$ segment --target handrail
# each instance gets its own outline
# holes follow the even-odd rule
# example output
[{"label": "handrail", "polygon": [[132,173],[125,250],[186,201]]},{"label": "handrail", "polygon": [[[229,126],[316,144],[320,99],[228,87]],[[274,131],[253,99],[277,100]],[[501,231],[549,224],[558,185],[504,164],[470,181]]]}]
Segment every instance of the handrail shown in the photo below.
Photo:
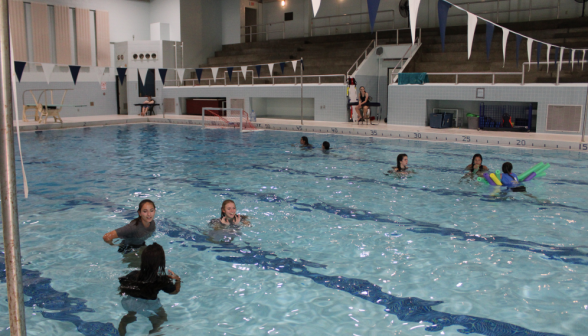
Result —
[{"label": "handrail", "polygon": [[[405,53],[402,57],[400,61],[398,62],[392,71],[393,74],[395,70],[396,70],[399,64],[403,64],[403,60],[404,60],[406,56],[412,48],[414,45],[415,44],[411,44]],[[396,82],[397,78],[398,78],[398,74],[396,74],[396,77],[390,82]],[[417,41],[417,46],[419,46],[419,48],[421,44],[419,39],[418,43]]]},{"label": "handrail", "polygon": [[[369,19],[364,22],[362,21],[355,23],[350,22],[354,16],[369,15],[369,12],[361,12],[359,13],[345,14],[328,16],[320,17],[315,18],[311,20],[311,24],[310,35],[314,37],[314,29],[328,28],[328,35],[331,35],[331,27],[335,27],[348,26],[349,28],[348,33],[351,33],[351,26],[358,25],[369,24]],[[384,13],[392,13],[392,20],[385,20],[375,21],[375,23],[381,23],[392,22],[392,28],[396,27],[395,26],[395,10],[385,10],[376,12],[379,14]],[[331,24],[331,18],[349,18],[349,22],[336,24]],[[324,20],[327,19],[328,23],[322,26],[315,26],[314,23],[317,20]]]},{"label": "handrail", "polygon": [[[274,33],[282,33],[282,39],[285,39],[285,21],[281,21],[277,22],[269,23],[255,25],[243,26],[240,27],[243,31],[240,36],[245,37],[249,36],[249,40],[251,43],[253,35],[257,35],[266,34],[266,41],[270,40],[269,39],[269,34]],[[279,24],[283,25],[281,30],[276,30],[268,31],[268,28],[272,26],[273,25],[277,25]],[[253,33],[253,27],[265,27],[264,31],[257,32]],[[247,32],[247,31],[249,27],[249,32]]]},{"label": "handrail", "polygon": [[[401,28],[397,29],[393,29],[381,30],[376,31],[375,46],[378,46],[378,33],[383,32],[392,31],[396,31],[396,43],[398,46],[399,42],[399,31],[402,30],[409,30],[409,32],[411,28]],[[417,28],[419,32],[418,37],[418,41],[421,41],[422,29],[423,28]]]},{"label": "handrail", "polygon": [[[347,72],[346,76],[350,76],[350,74],[354,67],[356,71],[361,63],[359,63],[359,62],[363,55],[365,61],[369,52],[375,48],[375,40],[372,40],[368,45],[364,51],[358,58],[355,62],[350,68]],[[374,47],[370,50],[370,46],[374,43]]]},{"label": "handrail", "polygon": [[[252,75],[252,80],[251,84],[246,85],[268,85],[266,84],[255,84],[255,79],[259,80],[272,79],[272,85],[276,85],[275,80],[275,79],[290,78],[294,78],[294,85],[300,84],[297,79],[301,77],[300,75],[284,76],[268,76],[256,77]],[[166,80],[166,84],[165,87],[176,87],[191,86],[195,87],[197,79],[185,79],[181,80]],[[222,85],[226,86],[235,85],[241,85],[239,79],[237,84],[227,83],[226,76],[223,78],[217,78],[216,81],[212,78],[201,78],[200,83],[207,80],[208,84],[197,84],[200,86],[205,86]],[[322,85],[321,78],[326,77],[343,77],[342,85],[347,83],[347,76],[344,74],[325,74],[323,75],[304,75],[302,80],[304,81],[305,78],[318,78],[318,84]],[[178,81],[181,84],[185,82],[191,82],[193,85],[177,85]],[[216,84],[216,82],[221,80],[225,83],[222,84]],[[176,85],[166,85],[172,82]],[[291,84],[278,84],[277,85],[293,85]],[[249,71],[253,72],[253,70],[247,70]]]},{"label": "handrail", "polygon": [[[540,7],[532,8],[532,0],[528,0],[528,8],[524,9],[514,9],[500,10],[500,2],[506,2],[510,3],[510,0],[485,0],[483,1],[472,1],[460,3],[450,3],[457,6],[462,7],[465,5],[465,10],[473,13],[478,15],[491,14],[496,14],[496,23],[499,23],[499,17],[501,13],[511,13],[524,12],[528,11],[528,20],[531,21],[531,15],[532,11],[557,9],[557,14],[556,18],[559,19],[560,13],[560,1],[562,0],[557,0],[557,6],[552,6]],[[470,10],[469,5],[476,5],[492,3],[496,1],[496,10],[494,11],[474,12]],[[448,17],[452,17],[468,15],[462,12],[458,14],[447,15]]]}]

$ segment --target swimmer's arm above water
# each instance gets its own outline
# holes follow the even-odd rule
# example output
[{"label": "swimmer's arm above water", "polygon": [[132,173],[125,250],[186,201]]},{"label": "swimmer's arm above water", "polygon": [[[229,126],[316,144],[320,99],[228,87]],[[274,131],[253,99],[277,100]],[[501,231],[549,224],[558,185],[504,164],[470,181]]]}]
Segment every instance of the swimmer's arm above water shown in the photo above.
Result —
[{"label": "swimmer's arm above water", "polygon": [[119,238],[117,233],[116,230],[114,230],[112,231],[107,233],[103,236],[103,240],[107,243],[111,245],[115,245],[112,241],[117,238]]},{"label": "swimmer's arm above water", "polygon": [[174,291],[170,293],[170,295],[174,295],[180,292],[181,286],[181,278],[174,273],[173,271],[169,270],[168,271],[168,277],[175,280],[175,289]]}]

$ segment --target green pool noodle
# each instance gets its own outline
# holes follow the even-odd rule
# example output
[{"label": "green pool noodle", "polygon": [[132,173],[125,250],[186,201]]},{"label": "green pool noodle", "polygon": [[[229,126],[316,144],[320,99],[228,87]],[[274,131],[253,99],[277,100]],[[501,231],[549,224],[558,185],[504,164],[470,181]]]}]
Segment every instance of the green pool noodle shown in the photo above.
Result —
[{"label": "green pool noodle", "polygon": [[489,183],[485,178],[481,177],[477,177],[477,181],[480,182],[487,184],[489,184]]},{"label": "green pool noodle", "polygon": [[546,176],[546,173],[544,172],[541,173],[536,175],[536,177],[542,177]]},{"label": "green pool noodle", "polygon": [[495,173],[495,175],[498,176],[496,177],[500,179],[500,176],[502,172],[500,170],[496,170]]},{"label": "green pool noodle", "polygon": [[535,165],[531,168],[520,175],[519,179],[522,180],[523,180],[538,169],[540,169],[544,164],[545,163],[541,162]]},{"label": "green pool noodle", "polygon": [[545,174],[546,170],[550,167],[550,164],[547,164],[543,166],[542,167],[534,173],[538,174],[536,175],[539,176],[542,174]]}]

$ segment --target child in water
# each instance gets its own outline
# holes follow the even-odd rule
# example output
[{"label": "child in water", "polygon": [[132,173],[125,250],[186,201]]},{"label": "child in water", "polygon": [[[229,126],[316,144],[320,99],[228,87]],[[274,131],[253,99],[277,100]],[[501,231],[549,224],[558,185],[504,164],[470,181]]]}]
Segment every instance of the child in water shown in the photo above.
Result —
[{"label": "child in water", "polygon": [[216,242],[231,242],[235,236],[239,235],[241,226],[251,226],[246,215],[237,215],[235,202],[231,200],[226,200],[222,203],[221,210],[221,214],[220,218],[211,219],[209,226],[213,229],[208,233],[212,240]]},{"label": "child in water", "polygon": [[518,192],[522,192],[527,191],[525,187],[521,185],[516,174],[512,172],[514,166],[509,162],[505,162],[502,167],[501,181],[502,185],[508,187],[511,191]]}]

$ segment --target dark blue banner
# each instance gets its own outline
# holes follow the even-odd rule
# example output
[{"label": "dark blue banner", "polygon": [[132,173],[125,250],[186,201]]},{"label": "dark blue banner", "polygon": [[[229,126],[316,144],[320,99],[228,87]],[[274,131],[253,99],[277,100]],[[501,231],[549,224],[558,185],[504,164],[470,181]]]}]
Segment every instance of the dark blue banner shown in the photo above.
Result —
[{"label": "dark blue banner", "polygon": [[167,72],[167,69],[163,68],[158,69],[159,71],[160,77],[163,85],[165,84],[165,80]]},{"label": "dark blue banner", "polygon": [[75,85],[77,84],[77,80],[81,66],[70,65],[69,67],[71,75]]},{"label": "dark blue banner", "polygon": [[439,25],[442,50],[444,53],[446,29],[447,23],[448,11],[452,6],[452,5],[443,0],[439,0],[438,3],[438,13]]},{"label": "dark blue banner", "polygon": [[22,76],[24,69],[26,65],[26,62],[19,61],[15,61],[14,63],[16,75],[19,82],[21,81]]},{"label": "dark blue banner", "polygon": [[261,67],[261,65],[256,65],[255,68],[258,75],[258,79],[260,77]]},{"label": "dark blue banner", "polygon": [[540,64],[539,64],[541,56],[542,43],[538,41],[536,41],[537,43],[537,66],[539,69]]},{"label": "dark blue banner", "polygon": [[519,59],[519,55],[520,45],[522,41],[522,36],[520,35],[516,35],[516,64],[518,69]]},{"label": "dark blue banner", "polygon": [[280,65],[281,71],[283,76],[285,68],[286,64],[285,62],[281,62]]},{"label": "dark blue banner", "polygon": [[229,81],[232,82],[232,76],[234,67],[227,67],[228,77],[229,75]]},{"label": "dark blue banner", "polygon": [[378,10],[379,6],[380,0],[367,0],[368,10],[371,29],[372,33],[374,31],[374,27]]},{"label": "dark blue banner", "polygon": [[199,82],[200,85],[201,82],[201,78],[203,71],[203,69],[201,69],[197,68],[196,70],[195,68],[196,72],[197,78]]},{"label": "dark blue banner", "polygon": [[495,26],[491,23],[490,22],[486,22],[486,50],[487,60],[489,60],[490,51],[493,35]]},{"label": "dark blue banner", "polygon": [[125,79],[127,68],[117,68],[117,72],[119,77],[120,84],[123,85]]},{"label": "dark blue banner", "polygon": [[555,64],[557,68],[558,64],[560,57],[561,48],[559,47],[554,47],[555,49]]}]

